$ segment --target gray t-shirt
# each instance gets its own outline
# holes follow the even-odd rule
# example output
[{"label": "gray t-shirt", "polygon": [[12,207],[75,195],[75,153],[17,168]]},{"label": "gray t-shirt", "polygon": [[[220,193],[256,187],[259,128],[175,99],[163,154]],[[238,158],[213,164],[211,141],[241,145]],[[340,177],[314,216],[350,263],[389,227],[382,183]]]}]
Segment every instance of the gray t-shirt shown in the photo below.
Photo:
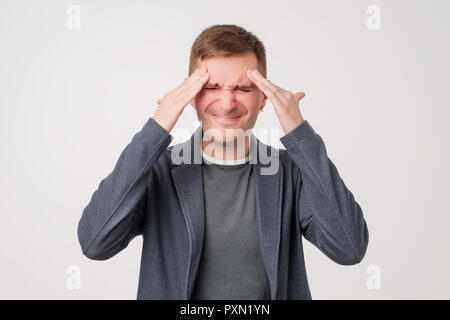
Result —
[{"label": "gray t-shirt", "polygon": [[256,206],[255,189],[252,176],[252,165],[247,162],[235,165],[210,163],[202,163],[205,200],[205,234],[201,259],[192,298],[205,300],[210,299],[253,299],[257,300],[270,299],[269,283],[265,272],[261,254]]}]

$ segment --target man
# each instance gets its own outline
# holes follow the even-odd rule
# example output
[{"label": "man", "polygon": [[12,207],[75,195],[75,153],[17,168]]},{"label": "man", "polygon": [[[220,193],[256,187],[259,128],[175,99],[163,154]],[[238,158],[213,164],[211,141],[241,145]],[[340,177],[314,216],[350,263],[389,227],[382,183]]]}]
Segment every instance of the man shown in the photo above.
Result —
[{"label": "man", "polygon": [[[159,100],[157,110],[122,152],[114,169],[101,183],[84,210],[78,226],[78,236],[83,253],[91,259],[102,260],[109,259],[125,248],[134,237],[143,235],[142,256],[137,299],[311,299],[304,262],[302,235],[336,263],[344,265],[358,264],[363,259],[368,243],[369,234],[361,208],[345,185],[336,168],[327,155],[324,143],[301,113],[298,105],[305,93],[292,93],[265,79],[266,71],[265,49],[260,40],[243,28],[233,25],[214,25],[204,30],[193,43],[188,76],[179,86]],[[280,140],[287,149],[279,150],[263,144],[250,132],[268,98],[271,102],[284,133]],[[194,107],[201,124],[187,142],[168,147],[173,138],[170,133],[181,113],[189,103]]]}]

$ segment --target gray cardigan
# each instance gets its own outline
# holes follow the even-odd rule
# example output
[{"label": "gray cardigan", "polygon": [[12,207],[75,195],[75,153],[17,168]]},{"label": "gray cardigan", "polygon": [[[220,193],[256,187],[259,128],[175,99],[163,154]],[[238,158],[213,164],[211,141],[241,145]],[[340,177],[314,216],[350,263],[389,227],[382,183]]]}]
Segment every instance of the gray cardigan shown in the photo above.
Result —
[{"label": "gray cardigan", "polygon": [[[174,137],[150,117],[141,130],[135,134],[131,141],[122,152],[112,172],[102,180],[84,210],[78,225],[78,237],[83,254],[93,260],[107,260],[126,248],[134,236],[143,235],[143,242],[137,299],[190,299],[193,289],[201,256],[204,231],[204,198],[201,165],[201,125],[187,141],[168,147]],[[271,299],[311,299],[303,255],[302,235],[336,263],[343,265],[357,264],[363,259],[368,245],[369,234],[362,210],[352,194],[345,185],[332,161],[328,157],[323,141],[306,120],[280,139],[286,149],[277,149],[263,143],[252,134],[251,152],[255,152],[253,167],[256,191],[261,254],[270,285]],[[277,170],[271,173],[268,169],[274,162],[268,163],[265,154],[279,161]]]}]

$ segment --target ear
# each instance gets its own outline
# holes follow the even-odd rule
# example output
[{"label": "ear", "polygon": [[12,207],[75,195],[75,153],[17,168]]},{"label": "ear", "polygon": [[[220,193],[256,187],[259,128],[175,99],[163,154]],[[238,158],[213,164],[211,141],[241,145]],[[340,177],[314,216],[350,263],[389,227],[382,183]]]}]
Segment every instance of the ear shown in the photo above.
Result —
[{"label": "ear", "polygon": [[263,93],[262,92],[263,96],[263,99],[260,107],[260,111],[262,111],[265,106],[265,105],[267,101],[267,96]]}]

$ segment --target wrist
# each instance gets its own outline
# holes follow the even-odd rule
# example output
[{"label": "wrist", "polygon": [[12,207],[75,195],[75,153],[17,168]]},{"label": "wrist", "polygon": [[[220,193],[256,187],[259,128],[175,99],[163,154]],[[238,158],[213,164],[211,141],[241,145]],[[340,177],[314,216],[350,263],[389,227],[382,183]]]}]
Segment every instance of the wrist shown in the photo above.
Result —
[{"label": "wrist", "polygon": [[283,122],[281,125],[285,135],[291,132],[296,128],[301,125],[304,121],[303,117],[300,116],[299,118],[295,119],[288,119],[284,121]]},{"label": "wrist", "polygon": [[169,132],[169,134],[173,127],[173,124],[172,126],[169,120],[164,117],[160,115],[161,114],[157,111],[153,114],[152,118],[163,128],[168,132]]}]

